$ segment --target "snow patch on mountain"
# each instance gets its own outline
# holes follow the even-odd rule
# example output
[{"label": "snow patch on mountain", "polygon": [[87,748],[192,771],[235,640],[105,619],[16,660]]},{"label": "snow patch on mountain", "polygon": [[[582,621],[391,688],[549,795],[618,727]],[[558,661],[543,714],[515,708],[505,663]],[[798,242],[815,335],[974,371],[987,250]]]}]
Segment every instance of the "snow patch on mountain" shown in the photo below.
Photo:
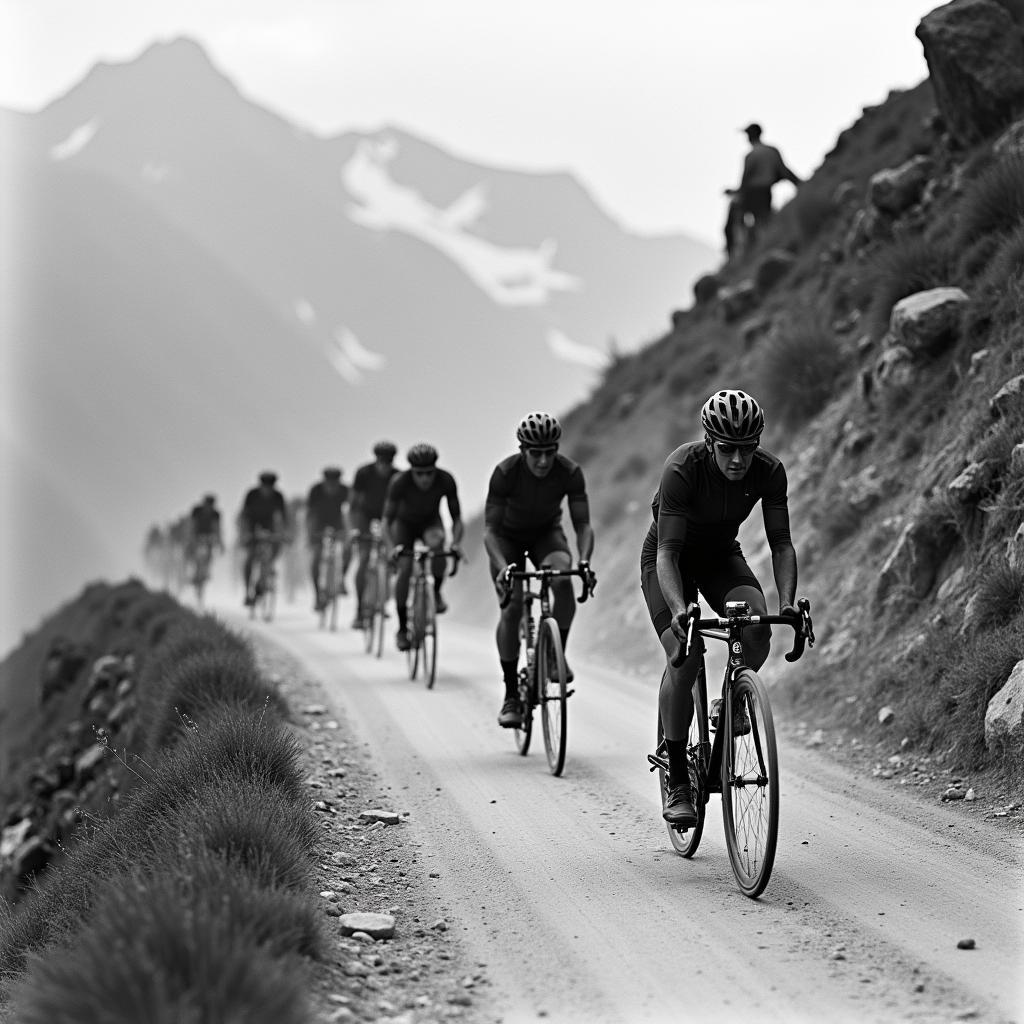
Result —
[{"label": "snow patch on mountain", "polygon": [[51,147],[49,151],[50,158],[56,162],[64,161],[82,151],[94,137],[99,127],[99,119],[92,119],[73,130],[65,139]]},{"label": "snow patch on mountain", "polygon": [[470,229],[487,207],[486,191],[482,184],[468,190],[445,209],[432,205],[417,190],[394,182],[388,166],[397,153],[398,145],[394,138],[380,141],[363,140],[340,172],[347,192],[358,202],[349,209],[351,219],[362,226],[379,231],[394,230],[404,232],[434,247],[456,263],[495,303],[505,306],[540,306],[547,303],[553,292],[572,291],[581,287],[580,278],[553,268],[557,245],[550,238],[536,248],[502,247],[471,233]]},{"label": "snow patch on mountain", "polygon": [[600,370],[606,369],[610,362],[610,356],[588,345],[577,342],[570,338],[562,331],[556,328],[548,328],[546,340],[550,351],[560,360]]}]

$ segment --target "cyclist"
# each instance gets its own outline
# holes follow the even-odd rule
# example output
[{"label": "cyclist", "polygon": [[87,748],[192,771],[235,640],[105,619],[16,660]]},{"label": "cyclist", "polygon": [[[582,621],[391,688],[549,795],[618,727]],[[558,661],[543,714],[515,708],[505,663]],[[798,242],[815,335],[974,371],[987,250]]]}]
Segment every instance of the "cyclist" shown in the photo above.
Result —
[{"label": "cyclist", "polygon": [[243,572],[245,588],[244,605],[251,606],[256,598],[251,592],[251,580],[255,559],[256,531],[261,529],[270,533],[273,546],[273,559],[277,559],[288,529],[288,518],[284,495],[276,488],[277,474],[271,471],[265,471],[259,474],[259,484],[246,493],[238,518],[239,539],[246,552]]},{"label": "cyclist", "polygon": [[[399,625],[395,643],[401,652],[411,647],[407,629],[407,604],[412,566],[411,552],[414,541],[420,538],[432,551],[441,552],[444,548],[446,536],[440,513],[440,502],[445,498],[452,523],[452,547],[456,552],[464,534],[456,483],[452,474],[436,466],[438,455],[436,449],[428,444],[416,444],[406,453],[410,468],[397,474],[388,486],[383,515],[388,541],[392,548],[403,547],[407,553],[398,561],[394,593]],[[436,611],[442,614],[447,608],[441,590],[447,565],[447,558],[439,553],[432,561]]]},{"label": "cyclist", "polygon": [[[322,479],[311,486],[307,496],[305,518],[306,533],[311,556],[311,573],[315,595],[315,611],[319,612],[324,607],[325,597],[320,590],[319,576],[322,556],[322,542],[325,529],[332,528],[339,539],[343,539],[348,531],[348,507],[349,487],[342,482],[342,470],[330,465],[323,470]],[[340,580],[340,594],[347,594],[343,575]]]},{"label": "cyclist", "polygon": [[[503,595],[499,578],[510,563],[524,569],[527,555],[534,566],[563,570],[571,568],[571,550],[562,526],[562,501],[567,498],[581,568],[588,570],[596,538],[589,517],[589,504],[582,467],[557,451],[563,429],[556,418],[544,412],[531,412],[519,423],[516,434],[520,452],[501,460],[491,474],[485,506],[484,542],[497,591]],[[498,718],[499,725],[505,728],[521,727],[523,714],[518,695],[519,624],[522,605],[522,588],[518,587],[501,613],[496,632],[497,649],[506,693]],[[565,648],[576,605],[571,578],[552,580],[553,612]],[[574,677],[567,664],[567,679]]]},{"label": "cyclist", "polygon": [[362,629],[364,616],[363,599],[371,541],[370,525],[373,520],[381,520],[388,486],[393,476],[400,471],[393,464],[397,449],[391,441],[381,441],[373,446],[374,461],[360,466],[353,477],[349,515],[351,529],[350,542],[346,548],[342,570],[343,577],[347,573],[351,558],[353,547],[358,548],[358,562],[355,577],[355,585],[357,597],[357,610],[352,626],[357,629]]},{"label": "cyclist", "polygon": [[215,550],[222,553],[224,549],[220,511],[216,506],[216,495],[209,493],[204,495],[201,502],[193,506],[189,513],[185,553],[186,560],[191,567],[192,581],[195,582],[198,569],[196,562],[196,555],[200,545],[206,544],[211,553]]},{"label": "cyclist", "polygon": [[[781,614],[799,616],[794,604],[797,581],[797,560],[790,534],[786,473],[781,460],[759,446],[765,420],[758,402],[741,390],[721,390],[710,396],[700,412],[705,439],[680,445],[665,461],[659,485],[652,502],[653,520],[643,543],[640,564],[642,589],[654,627],[668,656],[658,698],[669,763],[669,781],[663,816],[668,822],[691,828],[696,822],[686,757],[686,740],[694,709],[692,691],[701,658],[700,638],[679,668],[670,664],[679,644],[686,641],[689,611],[701,593],[718,615],[723,615],[727,601],[747,601],[753,614],[768,614],[763,589],[748,565],[736,537],[740,527],[760,500]],[[750,626],[743,632],[744,660],[755,670],[763,664],[770,650],[770,626]]]}]

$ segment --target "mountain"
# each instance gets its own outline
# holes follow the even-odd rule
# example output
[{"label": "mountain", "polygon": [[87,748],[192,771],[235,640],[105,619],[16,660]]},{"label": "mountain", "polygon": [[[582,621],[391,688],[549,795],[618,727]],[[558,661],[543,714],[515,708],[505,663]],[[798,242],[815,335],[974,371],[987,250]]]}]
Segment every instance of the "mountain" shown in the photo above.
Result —
[{"label": "mountain", "polygon": [[[2,643],[62,594],[49,592],[40,563],[58,565],[65,583],[138,569],[138,547],[149,524],[179,515],[205,490],[217,491],[230,518],[259,469],[275,467],[288,494],[304,493],[328,461],[352,471],[381,435],[401,446],[428,439],[460,481],[466,508],[480,507],[490,467],[513,447],[515,422],[532,407],[566,411],[598,384],[611,352],[634,351],[658,331],[672,309],[688,301],[692,280],[716,258],[706,246],[681,236],[641,237],[625,232],[567,174],[531,174],[478,166],[395,129],[317,138],[246,99],[194,41],[180,39],[152,46],[129,64],[99,64],[69,93],[35,114],[1,112],[4,223],[13,227],[3,258],[4,336],[14,387],[2,433],[5,473],[13,499],[1,525],[19,567],[5,582]],[[35,510],[41,502],[53,517],[45,533]]]}]

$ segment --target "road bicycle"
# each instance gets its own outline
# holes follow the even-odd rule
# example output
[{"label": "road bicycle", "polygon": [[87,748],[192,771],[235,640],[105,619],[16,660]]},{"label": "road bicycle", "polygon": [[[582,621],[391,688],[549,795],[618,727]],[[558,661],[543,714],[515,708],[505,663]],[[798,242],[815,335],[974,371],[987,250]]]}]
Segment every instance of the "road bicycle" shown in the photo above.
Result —
[{"label": "road bicycle", "polygon": [[212,541],[206,537],[202,537],[196,540],[191,555],[192,567],[191,582],[195,592],[196,604],[197,608],[202,610],[204,606],[204,594],[206,585],[210,579],[213,550]]},{"label": "road bicycle", "polygon": [[257,527],[254,533],[253,573],[250,586],[250,618],[255,619],[258,615],[266,622],[272,622],[276,608],[277,574],[275,563],[275,534],[271,531]]},{"label": "road bicycle", "polygon": [[[687,641],[672,659],[673,666],[681,664],[695,642],[701,643],[699,668],[693,689],[694,712],[686,743],[692,796],[698,823],[689,828],[666,823],[673,848],[686,859],[694,856],[701,840],[710,793],[721,793],[726,844],[733,873],[741,891],[752,899],[760,895],[767,885],[773,868],[778,833],[779,783],[777,748],[773,717],[767,691],[757,673],[743,662],[742,630],[751,625],[776,624],[790,626],[794,631],[793,648],[784,657],[794,663],[814,641],[809,600],[798,600],[799,618],[751,614],[747,602],[727,602],[725,616],[699,617],[699,608],[690,615]],[[709,706],[703,644],[696,635],[726,642],[728,651],[721,696]],[[656,752],[647,756],[652,771],[658,770],[663,809],[667,794],[668,760],[659,711]]]},{"label": "road bicycle", "polygon": [[432,564],[435,558],[442,557],[451,561],[450,577],[456,574],[462,554],[457,548],[434,550],[416,540],[411,552],[401,545],[394,550],[392,559],[395,564],[399,558],[412,556],[412,564],[408,601],[407,628],[410,644],[406,654],[410,680],[415,680],[422,666],[426,688],[432,689],[436,680],[438,640],[437,615]]},{"label": "road bicycle", "polygon": [[390,567],[387,555],[387,548],[380,520],[375,519],[370,522],[369,546],[366,555],[365,573],[362,593],[358,599],[358,607],[362,610],[361,621],[366,653],[375,653],[378,659],[382,656],[388,616],[387,605],[390,595]]},{"label": "road bicycle", "polygon": [[341,562],[343,545],[340,533],[328,525],[323,530],[320,540],[320,553],[318,575],[319,603],[318,607],[320,628],[335,631],[337,627],[338,599],[341,588]]},{"label": "road bicycle", "polygon": [[[523,601],[519,624],[520,662],[518,671],[519,695],[524,724],[513,730],[517,751],[524,757],[531,745],[534,710],[539,707],[548,766],[552,775],[559,776],[564,769],[567,735],[567,701],[574,691],[568,687],[566,666],[559,628],[552,614],[550,589],[552,580],[575,577],[581,579],[581,591],[576,599],[581,605],[592,595],[596,586],[596,578],[586,562],[580,562],[576,569],[560,570],[544,567],[531,571],[518,569],[514,563],[509,565],[499,578],[504,590],[499,602],[502,608],[507,607],[517,583],[523,587]],[[531,581],[537,584],[536,590],[531,587]],[[539,615],[534,608],[535,602],[539,607]]]}]

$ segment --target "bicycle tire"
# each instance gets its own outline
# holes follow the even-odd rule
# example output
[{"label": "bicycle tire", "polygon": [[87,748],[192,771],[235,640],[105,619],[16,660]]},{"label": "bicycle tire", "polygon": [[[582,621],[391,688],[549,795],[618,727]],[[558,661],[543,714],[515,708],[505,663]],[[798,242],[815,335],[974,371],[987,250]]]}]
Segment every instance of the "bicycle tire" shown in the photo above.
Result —
[{"label": "bicycle tire", "polygon": [[362,594],[358,598],[358,607],[362,607],[363,613],[361,620],[364,638],[364,649],[367,654],[372,653],[374,648],[375,632],[378,617],[380,613],[378,607],[378,578],[375,566],[369,568],[365,578]]},{"label": "bicycle tire", "polygon": [[387,608],[389,597],[389,576],[387,566],[383,559],[378,561],[377,594],[376,633],[376,658],[381,659],[384,649],[388,615]]},{"label": "bicycle tire", "polygon": [[567,727],[567,689],[565,660],[559,633],[553,618],[546,617],[541,620],[540,635],[538,639],[538,679],[542,730],[549,769],[553,776],[560,776],[564,768],[566,751]]},{"label": "bicycle tire", "polygon": [[412,599],[411,603],[410,614],[407,618],[407,629],[411,645],[407,652],[407,663],[410,679],[415,681],[418,676],[421,660],[423,641],[423,626],[424,618],[423,603],[425,599],[423,581],[422,577],[416,577],[413,582]]},{"label": "bicycle tire", "polygon": [[430,586],[424,586],[423,620],[420,624],[424,679],[427,689],[431,689],[435,686],[437,667],[437,619],[434,592]]},{"label": "bicycle tire", "polygon": [[530,674],[526,620],[524,611],[519,623],[520,657],[518,676],[519,682],[518,693],[522,708],[523,722],[522,726],[513,729],[513,735],[518,753],[522,756],[526,756],[530,748],[532,736],[533,712],[531,696],[534,686],[534,681]]},{"label": "bicycle tire", "polygon": [[[733,872],[740,889],[747,897],[756,898],[763,892],[771,876],[777,844],[779,805],[779,788],[777,746],[772,712],[764,684],[753,670],[744,667],[736,675],[731,688],[731,714],[720,717],[719,729],[725,729],[721,774],[723,810],[726,843]],[[744,713],[749,717],[749,730],[739,733],[734,727]]]},{"label": "bicycle tire", "polygon": [[[691,786],[697,818],[697,824],[684,832],[666,821],[667,831],[673,848],[683,857],[688,859],[694,856],[700,844],[706,819],[707,795],[707,763],[710,747],[707,711],[706,678],[704,668],[700,667],[693,688],[694,708],[687,739],[687,754],[690,770]],[[660,768],[658,774],[663,810],[667,793],[665,772]],[[662,722],[659,711],[657,737],[657,749],[661,748],[664,738]],[[698,766],[698,759],[703,762]]]}]

